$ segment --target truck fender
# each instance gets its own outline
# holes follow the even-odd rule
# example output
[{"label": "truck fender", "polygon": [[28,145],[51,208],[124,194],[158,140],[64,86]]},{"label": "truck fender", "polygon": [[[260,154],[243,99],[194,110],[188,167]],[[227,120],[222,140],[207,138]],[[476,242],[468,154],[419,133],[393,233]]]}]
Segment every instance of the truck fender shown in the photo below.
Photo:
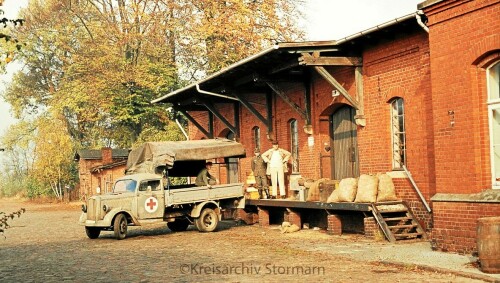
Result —
[{"label": "truck fender", "polygon": [[206,201],[195,205],[191,211],[190,217],[191,216],[192,218],[196,218],[200,216],[202,210],[207,206],[215,210],[216,212],[219,216],[219,218],[221,217],[220,212],[219,204],[213,201]]},{"label": "truck fender", "polygon": [[130,212],[130,211],[123,210],[122,208],[112,208],[110,212],[107,213],[102,221],[106,223],[106,225],[112,226],[113,221],[116,215],[120,213],[122,213],[126,214],[127,218],[131,218],[133,223],[136,225],[140,225],[138,221],[134,218]]}]

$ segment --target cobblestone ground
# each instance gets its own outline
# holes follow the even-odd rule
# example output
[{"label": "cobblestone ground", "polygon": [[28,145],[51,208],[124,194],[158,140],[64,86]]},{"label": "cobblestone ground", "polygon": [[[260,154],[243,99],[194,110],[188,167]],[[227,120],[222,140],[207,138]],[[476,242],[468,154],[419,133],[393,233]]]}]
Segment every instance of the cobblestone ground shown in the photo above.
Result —
[{"label": "cobblestone ground", "polygon": [[[412,267],[404,268],[344,258],[319,251],[307,251],[300,249],[300,242],[307,239],[281,234],[277,229],[266,229],[255,226],[238,226],[230,222],[222,222],[217,233],[200,233],[191,225],[187,232],[173,233],[163,224],[143,227],[130,227],[128,237],[124,240],[115,240],[110,232],[103,232],[98,239],[91,240],[85,235],[84,228],[77,223],[80,213],[78,205],[36,204],[21,201],[0,199],[0,211],[9,212],[16,211],[22,207],[26,208],[26,213],[10,221],[11,228],[5,231],[5,239],[0,233],[0,282],[7,282],[181,282],[204,282],[213,281],[254,282],[258,281],[275,282],[292,281],[333,282],[478,282],[471,279],[452,275],[419,270]],[[336,241],[334,236],[321,238],[327,241]]]}]

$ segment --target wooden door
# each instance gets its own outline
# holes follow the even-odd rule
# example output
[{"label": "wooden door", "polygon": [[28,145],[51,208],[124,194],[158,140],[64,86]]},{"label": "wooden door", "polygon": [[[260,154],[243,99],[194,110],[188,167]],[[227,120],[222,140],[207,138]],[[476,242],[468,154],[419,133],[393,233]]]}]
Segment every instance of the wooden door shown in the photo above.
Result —
[{"label": "wooden door", "polygon": [[355,121],[354,122],[355,109],[349,106],[343,106],[334,112],[330,119],[331,127],[330,138],[331,136],[333,146],[332,161],[332,173],[333,179],[339,180],[350,177],[359,177],[359,168],[357,142],[357,131]]}]

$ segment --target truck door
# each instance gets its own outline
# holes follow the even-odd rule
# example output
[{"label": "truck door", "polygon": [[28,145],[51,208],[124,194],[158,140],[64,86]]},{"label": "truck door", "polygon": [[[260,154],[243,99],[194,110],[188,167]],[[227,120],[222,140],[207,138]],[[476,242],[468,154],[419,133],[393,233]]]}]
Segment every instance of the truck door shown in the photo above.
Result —
[{"label": "truck door", "polygon": [[165,203],[164,194],[163,189],[161,185],[161,181],[158,179],[156,180],[144,180],[139,184],[137,202],[137,214],[139,219],[159,219],[163,218]]}]

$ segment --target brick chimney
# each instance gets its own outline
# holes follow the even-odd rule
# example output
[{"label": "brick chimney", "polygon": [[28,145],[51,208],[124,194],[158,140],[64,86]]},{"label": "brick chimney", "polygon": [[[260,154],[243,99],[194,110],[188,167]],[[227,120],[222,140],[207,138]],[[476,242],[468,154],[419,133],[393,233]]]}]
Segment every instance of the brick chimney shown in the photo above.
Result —
[{"label": "brick chimney", "polygon": [[105,148],[101,148],[102,161],[103,165],[105,164],[109,164],[113,162],[112,155],[112,149],[108,147],[103,147]]}]

